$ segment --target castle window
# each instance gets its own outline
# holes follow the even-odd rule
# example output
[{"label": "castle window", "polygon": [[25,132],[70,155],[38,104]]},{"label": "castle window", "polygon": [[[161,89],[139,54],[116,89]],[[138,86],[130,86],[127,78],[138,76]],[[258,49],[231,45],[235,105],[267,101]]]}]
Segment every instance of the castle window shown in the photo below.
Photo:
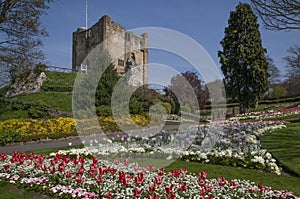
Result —
[{"label": "castle window", "polygon": [[124,60],[118,59],[118,66],[124,66]]}]

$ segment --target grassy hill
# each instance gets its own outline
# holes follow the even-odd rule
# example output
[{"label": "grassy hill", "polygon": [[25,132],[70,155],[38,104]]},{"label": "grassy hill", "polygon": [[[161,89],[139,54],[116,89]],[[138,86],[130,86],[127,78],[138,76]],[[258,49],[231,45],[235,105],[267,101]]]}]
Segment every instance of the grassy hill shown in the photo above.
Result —
[{"label": "grassy hill", "polygon": [[72,110],[72,95],[73,85],[76,77],[76,73],[50,72],[46,70],[47,80],[43,84],[41,91],[38,93],[17,96],[15,97],[5,98],[4,95],[10,87],[8,86],[4,87],[0,89],[0,120],[23,118],[27,118],[38,117],[39,115],[43,116],[43,112],[49,110],[53,112],[58,112],[64,114],[71,114]]}]

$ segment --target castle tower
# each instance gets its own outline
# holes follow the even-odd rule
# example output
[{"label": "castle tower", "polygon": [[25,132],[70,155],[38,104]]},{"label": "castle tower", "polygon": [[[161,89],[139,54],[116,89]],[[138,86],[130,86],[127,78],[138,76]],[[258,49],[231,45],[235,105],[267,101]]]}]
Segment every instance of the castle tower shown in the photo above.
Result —
[{"label": "castle tower", "polygon": [[[112,36],[121,33],[125,38],[121,39],[122,44],[118,44],[124,46],[124,52],[122,56],[118,57],[118,59],[113,61],[113,63],[118,74],[121,75],[125,74],[128,67],[137,67],[138,71],[141,71],[142,77],[142,83],[147,85],[148,81],[148,37],[147,32],[141,35],[137,35],[131,32],[127,32],[122,26],[112,21],[109,16],[105,15],[98,22],[88,29],[84,28],[78,28],[77,31],[73,32],[72,53],[72,69],[74,70],[78,69],[86,57],[96,46]],[[117,52],[117,46],[110,46],[112,53],[115,49]]]}]

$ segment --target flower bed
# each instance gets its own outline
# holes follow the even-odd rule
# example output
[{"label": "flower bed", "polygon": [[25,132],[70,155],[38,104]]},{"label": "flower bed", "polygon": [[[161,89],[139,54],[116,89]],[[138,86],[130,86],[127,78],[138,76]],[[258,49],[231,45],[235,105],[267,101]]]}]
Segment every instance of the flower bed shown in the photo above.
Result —
[{"label": "flower bed", "polygon": [[240,114],[235,117],[230,118],[231,121],[251,120],[255,120],[274,119],[279,119],[291,117],[296,116],[300,114],[300,107],[296,107],[292,108],[288,108],[280,110],[273,111],[273,110],[257,112],[253,112],[242,114]]},{"label": "flower bed", "polygon": [[146,168],[142,168],[137,165],[126,160],[120,161],[117,160],[112,163],[95,158],[89,159],[79,156],[73,159],[68,156],[56,153],[55,156],[48,157],[32,154],[26,155],[23,153],[14,152],[12,156],[0,153],[0,180],[2,180],[42,192],[57,198],[146,198],[153,199],[166,198],[170,199],[181,198],[280,198],[298,198],[291,192],[279,190],[272,190],[271,188],[245,180],[241,180],[237,179],[228,181],[223,177],[207,180],[207,172],[199,172],[198,176],[188,174],[185,169],[173,170],[167,173],[162,169],[153,172],[151,167]]},{"label": "flower bed", "polygon": [[[107,156],[112,157],[116,156],[121,157],[127,157],[133,154],[144,154],[143,158],[153,155],[156,157],[177,158],[179,157],[188,161],[196,161],[204,163],[209,163],[234,166],[263,170],[272,172],[280,175],[281,171],[271,154],[261,147],[259,137],[278,128],[283,128],[286,126],[276,121],[266,121],[264,122],[240,123],[226,123],[214,128],[203,125],[199,127],[193,127],[183,131],[160,132],[159,134],[143,136],[137,135],[129,137],[123,137],[107,139],[107,143],[100,142],[96,140],[94,143],[88,143],[90,147],[75,150],[59,151],[59,153],[71,155],[86,155]],[[211,148],[204,143],[209,137],[209,144],[212,144]]]},{"label": "flower bed", "polygon": [[[75,126],[75,119],[71,118],[67,118],[59,117],[60,118],[46,119],[13,119],[4,121],[0,121],[0,145],[5,145],[9,143],[18,142],[22,142],[35,141],[43,139],[56,139],[63,138],[71,136],[78,136]],[[98,118],[100,125],[96,126],[85,125],[90,129],[82,129],[87,132],[90,130],[99,131],[101,130],[107,132],[114,132],[120,130],[112,117],[100,117]],[[131,119],[136,124],[141,126],[145,126],[149,123],[149,119],[145,117],[137,115],[134,115],[129,118],[125,118],[120,121],[124,124],[130,124]],[[87,120],[83,122],[88,122]]]}]

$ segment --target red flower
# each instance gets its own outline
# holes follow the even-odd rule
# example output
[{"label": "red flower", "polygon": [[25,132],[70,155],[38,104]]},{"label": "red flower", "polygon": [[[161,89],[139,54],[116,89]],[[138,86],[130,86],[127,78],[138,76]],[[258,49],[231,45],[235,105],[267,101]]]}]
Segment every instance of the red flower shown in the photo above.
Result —
[{"label": "red flower", "polygon": [[80,161],[80,156],[77,156],[74,160],[74,164],[77,165]]},{"label": "red flower", "polygon": [[49,168],[51,174],[54,174],[55,172],[56,171],[54,166],[50,167],[52,168]]},{"label": "red flower", "polygon": [[1,161],[5,161],[7,157],[4,153],[0,153],[0,158],[3,160]]},{"label": "red flower", "polygon": [[179,182],[178,186],[178,190],[181,192],[186,191],[186,182],[183,183]]},{"label": "red flower", "polygon": [[172,192],[172,188],[173,189],[175,185],[171,184],[170,186],[166,186],[164,187],[165,189],[166,195],[168,195]]},{"label": "red flower", "polygon": [[80,176],[76,176],[75,179],[76,182],[79,183],[83,182],[84,181],[82,177]]},{"label": "red flower", "polygon": [[134,193],[134,195],[136,198],[140,198],[143,191],[143,189],[140,189],[140,190],[137,188],[136,187],[133,191]]},{"label": "red flower", "polygon": [[156,184],[154,183],[155,184],[150,184],[148,185],[149,189],[149,191],[154,192],[155,192],[156,188]]},{"label": "red flower", "polygon": [[45,171],[49,168],[45,165],[42,165],[41,169],[43,170],[41,171]]},{"label": "red flower", "polygon": [[103,196],[108,199],[111,199],[113,196],[113,194],[109,192],[106,192]]},{"label": "red flower", "polygon": [[169,194],[168,199],[176,199],[176,193],[172,193],[174,192],[170,193],[170,196]]},{"label": "red flower", "polygon": [[199,171],[199,176],[201,180],[205,180],[208,173],[208,172],[201,171],[200,173]]},{"label": "red flower", "polygon": [[222,176],[221,178],[217,178],[218,183],[220,186],[224,186],[226,183],[226,181],[224,177]]},{"label": "red flower", "polygon": [[58,159],[54,158],[50,160],[51,165],[53,166],[57,163]]},{"label": "red flower", "polygon": [[248,191],[251,193],[255,192],[254,191],[253,187],[249,187]]},{"label": "red flower", "polygon": [[181,173],[177,170],[171,170],[171,172],[170,172],[172,176],[178,178],[180,174]]},{"label": "red flower", "polygon": [[56,156],[56,159],[60,159],[64,156],[61,154],[56,154],[55,158]]},{"label": "red flower", "polygon": [[67,165],[71,160],[70,156],[66,156],[64,157],[64,161]]},{"label": "red flower", "polygon": [[81,177],[83,175],[84,171],[84,167],[82,165],[76,173],[76,176],[80,175]]},{"label": "red flower", "polygon": [[105,168],[103,167],[101,167],[97,170],[99,170],[99,174],[103,175],[105,172]]},{"label": "red flower", "polygon": [[158,169],[157,173],[159,176],[163,176],[164,174],[164,168],[160,168],[162,169]]},{"label": "red flower", "polygon": [[61,173],[64,172],[65,168],[64,162],[61,162],[58,166],[59,173],[60,171]]},{"label": "red flower", "polygon": [[4,170],[6,170],[7,171],[10,167],[10,165],[5,165],[3,166]]},{"label": "red flower", "polygon": [[258,187],[259,191],[262,192],[264,191],[264,186],[260,183],[259,182]]},{"label": "red flower", "polygon": [[40,167],[40,163],[39,162],[35,162],[35,164],[34,164],[36,168]]},{"label": "red flower", "polygon": [[229,186],[230,184],[230,188],[238,188],[236,187],[240,186],[233,181],[230,181]]},{"label": "red flower", "polygon": [[134,180],[136,181],[134,182],[138,185],[141,185],[145,177],[144,178],[144,173],[138,173]]},{"label": "red flower", "polygon": [[155,179],[155,183],[159,185],[160,184],[162,183],[163,179],[162,177],[158,176],[157,176],[153,179]]},{"label": "red flower", "polygon": [[100,174],[96,181],[98,184],[102,183],[103,181],[102,176]]},{"label": "red flower", "polygon": [[98,159],[94,157],[93,159],[92,157],[92,161],[95,166],[98,162]]},{"label": "red flower", "polygon": [[71,178],[72,177],[72,173],[68,171],[68,172],[65,173],[66,178]]},{"label": "red flower", "polygon": [[159,199],[161,198],[157,196],[155,192],[152,197],[150,194],[147,194],[147,198],[150,199]]}]

